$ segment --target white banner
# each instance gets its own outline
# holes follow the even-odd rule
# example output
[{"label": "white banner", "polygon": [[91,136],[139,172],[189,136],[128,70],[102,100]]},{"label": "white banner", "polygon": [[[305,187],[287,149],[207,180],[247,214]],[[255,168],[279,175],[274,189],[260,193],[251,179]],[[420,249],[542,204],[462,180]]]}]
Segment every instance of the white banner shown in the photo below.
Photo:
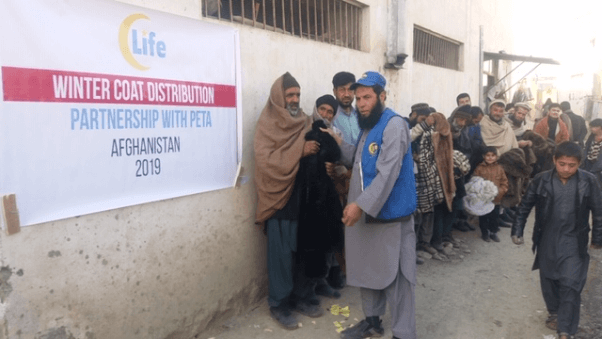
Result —
[{"label": "white banner", "polygon": [[95,0],[1,0],[0,5],[0,68],[2,81],[0,87],[0,195],[16,193],[21,225],[28,225],[143,203],[225,188],[233,186],[241,151],[239,35],[235,29],[109,1]]}]

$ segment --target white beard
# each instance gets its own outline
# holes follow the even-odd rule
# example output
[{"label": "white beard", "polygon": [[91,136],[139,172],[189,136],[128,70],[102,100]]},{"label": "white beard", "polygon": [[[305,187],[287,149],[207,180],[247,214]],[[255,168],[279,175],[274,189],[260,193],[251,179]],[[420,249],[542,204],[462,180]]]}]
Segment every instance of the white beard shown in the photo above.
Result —
[{"label": "white beard", "polygon": [[290,105],[291,104],[287,104],[286,108],[291,116],[296,116],[299,112],[300,111],[299,108],[295,109],[292,109]]}]

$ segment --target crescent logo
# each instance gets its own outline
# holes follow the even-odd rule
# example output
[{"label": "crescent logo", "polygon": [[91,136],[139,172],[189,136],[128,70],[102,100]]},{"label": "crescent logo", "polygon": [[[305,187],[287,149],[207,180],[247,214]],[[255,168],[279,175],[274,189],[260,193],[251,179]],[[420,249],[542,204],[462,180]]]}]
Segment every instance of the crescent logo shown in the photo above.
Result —
[{"label": "crescent logo", "polygon": [[[166,54],[166,45],[164,41],[155,41],[156,33],[143,30],[140,35],[137,29],[132,29],[132,25],[138,20],[142,19],[151,21],[149,17],[141,13],[137,13],[126,17],[120,26],[118,38],[120,50],[125,60],[133,67],[139,70],[145,71],[151,68],[143,64],[133,56],[136,55],[140,55],[144,59],[149,60],[148,57],[154,57],[165,58]],[[129,41],[130,33],[131,31],[131,42]]]},{"label": "crescent logo", "polygon": [[379,147],[376,142],[374,142],[370,144],[368,148],[370,155],[375,156],[377,152],[379,148]]}]

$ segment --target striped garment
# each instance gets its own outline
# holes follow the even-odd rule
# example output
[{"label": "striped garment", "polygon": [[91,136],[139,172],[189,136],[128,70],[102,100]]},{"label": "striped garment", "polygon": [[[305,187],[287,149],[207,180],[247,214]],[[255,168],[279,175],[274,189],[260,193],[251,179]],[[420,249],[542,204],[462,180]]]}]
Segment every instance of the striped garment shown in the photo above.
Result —
[{"label": "striped garment", "polygon": [[587,159],[590,161],[595,161],[598,159],[602,146],[602,140],[598,142],[594,141],[593,141],[587,154]]},{"label": "striped garment", "polygon": [[418,170],[416,177],[417,211],[421,213],[433,212],[434,206],[440,203],[444,200],[444,195],[442,183],[437,169],[432,138],[433,129],[430,127],[425,129],[420,142],[420,149],[418,157],[419,160],[417,164]]}]

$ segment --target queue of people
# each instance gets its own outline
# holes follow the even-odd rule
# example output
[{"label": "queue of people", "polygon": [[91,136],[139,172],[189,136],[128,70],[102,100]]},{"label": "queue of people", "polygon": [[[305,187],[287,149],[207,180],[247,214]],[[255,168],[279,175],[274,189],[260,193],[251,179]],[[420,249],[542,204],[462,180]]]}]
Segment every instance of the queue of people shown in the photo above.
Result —
[{"label": "queue of people", "polygon": [[[310,117],[299,108],[301,86],[291,74],[285,73],[274,82],[267,102],[258,121],[255,138],[255,180],[258,196],[256,223],[262,226],[267,236],[268,254],[269,303],[271,316],[286,329],[298,328],[296,313],[314,318],[324,315],[319,296],[336,299],[341,297],[339,290],[347,285],[359,287],[365,319],[340,333],[343,339],[379,337],[385,334],[381,318],[390,304],[392,339],[416,338],[415,305],[416,266],[429,257],[446,261],[445,246],[459,247],[451,230],[474,231],[477,221],[484,241],[500,242],[499,227],[512,227],[512,242],[520,246],[527,216],[533,206],[537,210],[533,243],[537,252],[534,269],[540,268],[541,287],[550,316],[545,325],[558,331],[559,338],[567,339],[575,334],[579,320],[579,297],[584,285],[588,263],[587,248],[589,237],[588,215],[593,215],[591,248],[602,248],[602,118],[590,122],[591,134],[585,142],[587,128],[583,119],[571,111],[568,103],[547,105],[545,116],[530,130],[525,122],[531,108],[527,103],[516,103],[511,107],[501,100],[491,101],[486,114],[464,92],[456,98],[457,108],[447,117],[426,103],[413,104],[407,117],[403,117],[387,106],[386,79],[377,72],[368,71],[358,79],[350,72],[338,72],[332,79],[333,95],[325,94],[317,99]],[[571,273],[578,268],[578,279]]]}]

